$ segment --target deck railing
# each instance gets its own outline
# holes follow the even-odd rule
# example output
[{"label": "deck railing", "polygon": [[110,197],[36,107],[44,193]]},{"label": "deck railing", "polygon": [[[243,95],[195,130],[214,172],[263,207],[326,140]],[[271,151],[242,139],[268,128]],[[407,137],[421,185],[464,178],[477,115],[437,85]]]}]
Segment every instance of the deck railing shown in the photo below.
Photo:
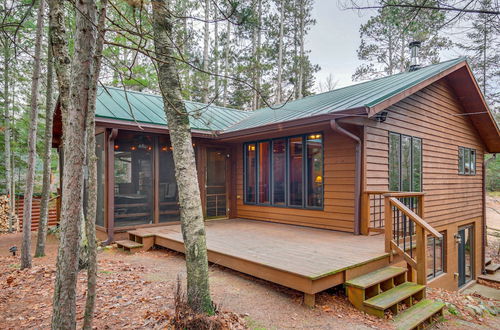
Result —
[{"label": "deck railing", "polygon": [[[427,262],[426,258],[427,244],[427,240],[426,235],[429,234],[437,238],[442,238],[442,235],[438,232],[423,219],[424,215],[424,193],[404,192],[406,193],[390,193],[384,194],[384,217],[385,251],[391,253],[391,257],[394,252],[400,255],[406,262],[409,269],[415,270],[417,276],[416,283],[425,285],[427,280]],[[414,281],[412,270],[408,273],[410,281]]]}]

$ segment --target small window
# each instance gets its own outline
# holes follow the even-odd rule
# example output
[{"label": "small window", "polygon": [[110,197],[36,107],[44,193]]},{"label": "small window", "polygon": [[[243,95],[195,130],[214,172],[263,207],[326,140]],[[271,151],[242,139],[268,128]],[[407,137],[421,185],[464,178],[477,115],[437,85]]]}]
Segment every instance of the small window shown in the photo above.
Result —
[{"label": "small window", "polygon": [[434,278],[441,274],[445,271],[444,264],[445,266],[445,241],[446,233],[442,232],[443,237],[439,239],[434,237],[428,237],[427,246],[427,277],[430,279]]},{"label": "small window", "polygon": [[464,147],[459,147],[458,152],[458,170],[459,174],[464,175],[475,175],[476,173],[476,150]]}]

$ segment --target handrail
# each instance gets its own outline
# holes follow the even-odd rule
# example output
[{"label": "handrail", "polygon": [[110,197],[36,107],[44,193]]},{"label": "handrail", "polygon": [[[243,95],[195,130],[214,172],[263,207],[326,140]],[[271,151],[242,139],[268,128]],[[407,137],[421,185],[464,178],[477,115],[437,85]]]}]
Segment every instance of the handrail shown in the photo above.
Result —
[{"label": "handrail", "polygon": [[402,203],[397,199],[393,197],[389,197],[391,203],[404,213],[407,216],[417,224],[422,227],[429,233],[433,235],[435,237],[441,239],[443,235],[438,232],[431,226],[419,216]]},{"label": "handrail", "polygon": [[425,194],[425,192],[386,192],[388,193],[384,193],[384,197],[401,197],[399,198],[406,197],[411,197],[424,196]]},{"label": "handrail", "polygon": [[[415,193],[390,193],[384,194],[384,214],[385,246],[386,252],[390,252],[391,261],[394,251],[401,256],[408,266],[409,270],[408,277],[411,282],[413,279],[413,269],[415,269],[417,277],[416,281],[418,284],[425,285],[427,281],[427,261],[426,257],[427,247],[427,243],[426,232],[437,238],[442,238],[442,235],[423,219],[424,215],[424,193],[417,192]],[[399,200],[398,198],[410,198],[409,205],[405,205],[404,201]],[[411,209],[415,207],[415,211]]]}]

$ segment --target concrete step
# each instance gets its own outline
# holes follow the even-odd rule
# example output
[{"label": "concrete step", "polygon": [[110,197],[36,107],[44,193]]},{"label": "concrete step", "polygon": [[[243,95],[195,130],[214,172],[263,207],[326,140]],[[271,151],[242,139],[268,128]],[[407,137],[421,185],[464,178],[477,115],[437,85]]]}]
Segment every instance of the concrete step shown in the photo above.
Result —
[{"label": "concrete step", "polygon": [[423,299],[400,314],[394,319],[396,325],[396,329],[401,330],[415,329],[422,325],[424,322],[428,321],[432,322],[433,317],[437,314],[442,316],[442,311],[445,305],[444,303],[431,300],[427,299]]}]

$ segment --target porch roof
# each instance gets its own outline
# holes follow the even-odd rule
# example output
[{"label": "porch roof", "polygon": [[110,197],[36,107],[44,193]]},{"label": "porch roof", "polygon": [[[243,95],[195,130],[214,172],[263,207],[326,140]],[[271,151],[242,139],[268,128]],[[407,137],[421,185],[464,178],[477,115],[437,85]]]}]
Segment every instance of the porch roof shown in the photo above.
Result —
[{"label": "porch roof", "polygon": [[[120,88],[110,87],[99,87],[97,92],[96,113],[96,117],[122,120],[132,122],[162,125],[167,126],[163,104],[162,96],[147,93],[125,90]],[[220,131],[250,116],[251,112],[211,105],[206,105],[201,103],[185,100],[184,103],[189,114],[191,128],[199,130],[210,131]]]}]

